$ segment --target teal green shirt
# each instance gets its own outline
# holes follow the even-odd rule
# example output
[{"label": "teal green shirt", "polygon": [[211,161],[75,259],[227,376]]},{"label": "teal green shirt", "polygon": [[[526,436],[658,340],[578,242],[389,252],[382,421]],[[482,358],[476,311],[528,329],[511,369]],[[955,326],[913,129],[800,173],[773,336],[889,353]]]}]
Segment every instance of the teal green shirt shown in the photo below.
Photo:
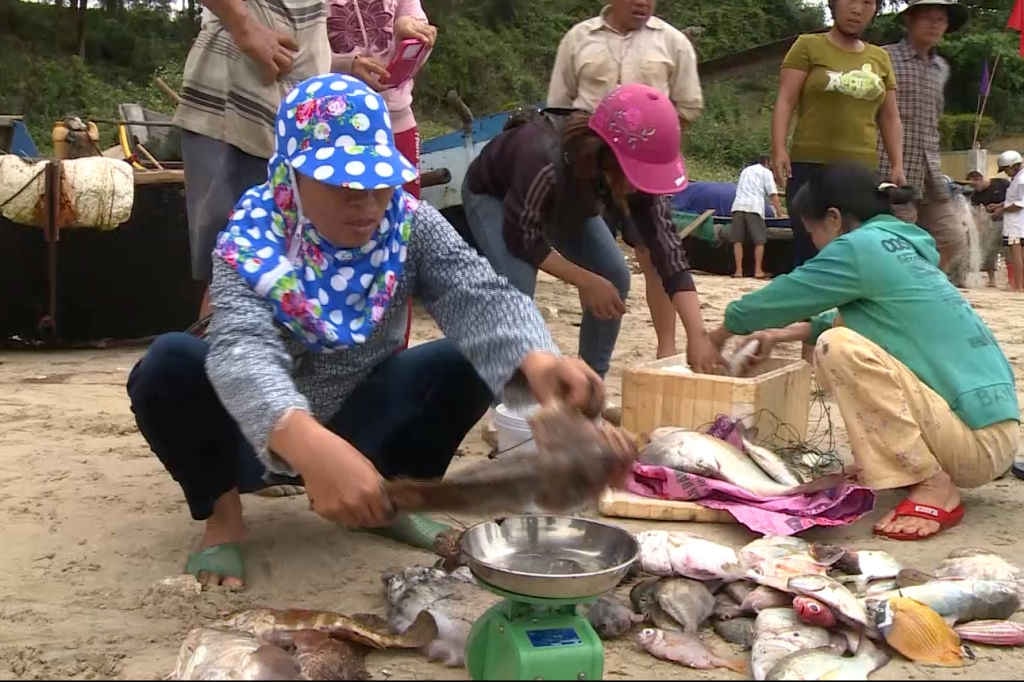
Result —
[{"label": "teal green shirt", "polygon": [[733,334],[746,334],[810,319],[813,330],[811,343],[832,324],[837,308],[844,325],[885,349],[946,400],[955,413],[973,430],[1020,417],[1012,369],[987,325],[937,267],[939,256],[933,238],[923,230],[888,215],[880,215],[828,244],[815,257],[787,275],[775,278],[769,285],[728,305],[724,325]]}]

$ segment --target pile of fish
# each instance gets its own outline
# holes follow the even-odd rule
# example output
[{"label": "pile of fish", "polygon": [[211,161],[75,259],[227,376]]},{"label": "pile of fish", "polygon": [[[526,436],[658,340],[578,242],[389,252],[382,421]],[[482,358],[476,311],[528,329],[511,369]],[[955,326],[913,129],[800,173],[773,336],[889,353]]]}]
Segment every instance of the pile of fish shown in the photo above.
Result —
[{"label": "pile of fish", "polygon": [[743,450],[727,441],[709,434],[680,427],[661,427],[649,433],[649,441],[640,451],[638,461],[642,464],[650,464],[728,482],[761,498],[779,497],[816,492],[834,487],[843,481],[842,473],[818,471],[818,456],[810,454],[788,459],[769,449],[756,444],[742,432],[742,427],[738,422],[735,427],[741,432],[736,435]]},{"label": "pile of fish", "polygon": [[721,652],[698,634],[708,626],[722,639],[750,652],[748,668],[754,679],[865,679],[897,653],[917,663],[959,667],[973,654],[963,641],[1002,646],[1024,645],[1024,624],[1007,620],[1021,608],[1024,572],[990,550],[969,548],[955,551],[930,574],[904,568],[886,551],[850,550],[836,545],[812,544],[796,537],[765,536],[737,550],[685,532],[654,530],[637,533],[643,577],[629,592],[631,606],[615,596],[604,596],[590,607],[587,616],[601,638],[620,637],[639,627],[635,642],[653,656],[694,668],[726,668],[744,673],[748,663]]}]

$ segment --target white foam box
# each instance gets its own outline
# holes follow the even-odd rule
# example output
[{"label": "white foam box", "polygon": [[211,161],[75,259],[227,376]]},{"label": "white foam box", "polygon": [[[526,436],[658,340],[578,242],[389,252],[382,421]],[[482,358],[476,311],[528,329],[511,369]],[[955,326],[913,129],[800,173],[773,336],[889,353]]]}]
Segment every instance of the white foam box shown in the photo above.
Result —
[{"label": "white foam box", "polygon": [[811,366],[803,360],[769,358],[752,369],[752,376],[742,378],[692,373],[688,369],[684,354],[632,366],[624,371],[621,390],[622,426],[636,435],[648,434],[656,428],[672,426],[696,429],[710,425],[720,413],[735,419],[743,419],[757,415],[760,410],[767,410],[779,420],[790,426],[800,439],[806,439],[811,392]]}]

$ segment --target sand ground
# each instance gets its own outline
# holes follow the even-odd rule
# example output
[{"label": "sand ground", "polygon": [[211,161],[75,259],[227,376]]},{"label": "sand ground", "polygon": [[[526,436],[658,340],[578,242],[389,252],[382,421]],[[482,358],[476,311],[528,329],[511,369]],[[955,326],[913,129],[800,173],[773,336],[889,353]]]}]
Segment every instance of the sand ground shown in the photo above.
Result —
[{"label": "sand ground", "polygon": [[[213,591],[191,599],[154,591],[155,582],[179,573],[202,528],[190,520],[180,492],[137,432],[123,389],[127,375],[142,348],[64,352],[0,353],[0,482],[3,488],[0,512],[5,521],[0,569],[0,676],[24,678],[160,678],[172,670],[179,645],[188,629],[229,610],[255,605],[385,613],[380,577],[385,568],[432,562],[430,555],[378,538],[341,529],[310,513],[305,497],[273,499],[247,496],[249,589],[239,595]],[[834,531],[811,530],[807,537],[889,550],[907,565],[928,570],[955,548],[976,544],[998,550],[1015,563],[1024,565],[1020,504],[1024,483],[1008,477],[965,494],[968,512],[964,524],[924,543],[898,543],[871,538],[870,524],[897,500],[895,493],[881,496],[877,510],[854,526]],[[1024,366],[1024,297],[1000,290],[976,289],[967,294],[997,335],[1019,378]],[[617,398],[622,368],[654,356],[655,341],[643,295],[643,277],[636,274],[608,391]],[[627,639],[606,644],[606,678],[712,678],[734,675],[725,671],[693,671],[652,659]],[[874,675],[875,679],[939,678],[1000,678],[1024,654],[977,646],[977,663],[961,671],[931,669],[896,660]],[[564,351],[575,352],[580,310],[576,294],[542,275],[537,300]],[[382,652],[371,654],[367,666],[375,679],[467,679],[466,671],[429,663],[414,652]],[[761,285],[757,281],[699,276],[707,324],[718,324],[728,301]],[[653,525],[682,528],[737,546],[755,537],[741,526],[717,524],[664,524],[623,521],[632,531]],[[455,467],[482,457],[487,450],[475,428],[464,444]],[[413,329],[416,343],[437,336],[437,328],[421,312]],[[844,434],[840,425],[836,433],[842,447]],[[686,344],[680,328],[680,351]],[[781,350],[795,356],[795,347]]]}]

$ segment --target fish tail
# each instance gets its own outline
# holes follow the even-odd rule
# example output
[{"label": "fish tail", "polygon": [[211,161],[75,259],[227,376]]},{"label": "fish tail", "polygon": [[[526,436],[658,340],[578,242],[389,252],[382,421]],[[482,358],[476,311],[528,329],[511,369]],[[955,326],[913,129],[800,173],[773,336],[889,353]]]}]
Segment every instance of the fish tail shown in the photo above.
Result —
[{"label": "fish tail", "polygon": [[718,659],[719,665],[740,674],[747,674],[749,671],[749,664],[747,660],[743,658],[732,658],[730,659]]}]

